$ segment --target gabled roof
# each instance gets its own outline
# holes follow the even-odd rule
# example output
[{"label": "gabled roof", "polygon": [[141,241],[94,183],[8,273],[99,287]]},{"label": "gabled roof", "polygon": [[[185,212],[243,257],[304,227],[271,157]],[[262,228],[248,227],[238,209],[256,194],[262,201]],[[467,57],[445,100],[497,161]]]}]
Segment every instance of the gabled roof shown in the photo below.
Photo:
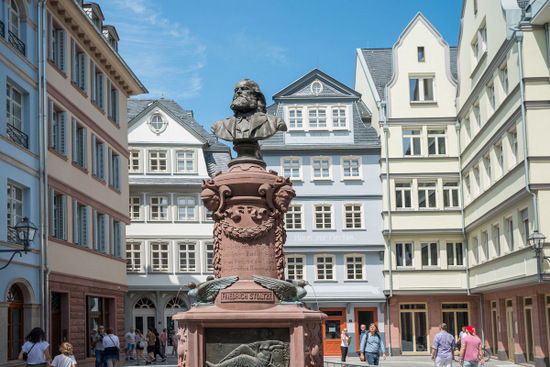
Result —
[{"label": "gabled roof", "polygon": [[[336,98],[336,97],[353,99],[358,100],[361,96],[361,94],[335,79],[318,69],[313,69],[313,70],[287,86],[280,91],[274,94],[272,98],[277,102],[284,99],[298,99],[321,98],[325,97],[330,98]],[[310,87],[315,80],[319,80],[323,85],[323,91],[317,96],[311,92]]]}]

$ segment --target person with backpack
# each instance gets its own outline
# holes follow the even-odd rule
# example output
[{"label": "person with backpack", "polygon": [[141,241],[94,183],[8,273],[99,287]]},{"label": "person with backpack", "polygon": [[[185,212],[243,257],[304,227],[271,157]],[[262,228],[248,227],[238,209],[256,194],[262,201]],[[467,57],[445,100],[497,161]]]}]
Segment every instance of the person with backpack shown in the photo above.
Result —
[{"label": "person with backpack", "polygon": [[59,350],[60,354],[55,357],[51,363],[51,367],[76,367],[77,363],[73,354],[73,347],[69,342],[65,342],[61,344]]},{"label": "person with backpack", "polygon": [[37,327],[32,329],[30,333],[26,336],[26,341],[22,347],[21,351],[18,357],[19,360],[27,361],[27,366],[32,365],[35,367],[47,367],[52,360],[49,351],[49,344],[46,340],[46,335],[43,329]]},{"label": "person with backpack", "polygon": [[166,357],[162,351],[161,350],[161,341],[160,336],[156,328],[153,328],[153,332],[156,338],[155,337],[154,352],[154,361],[156,361],[157,354],[158,355],[162,358],[161,362],[165,362],[166,361]]},{"label": "person with backpack", "polygon": [[361,334],[360,347],[360,357],[361,361],[366,361],[370,365],[379,365],[379,361],[380,353],[382,353],[383,359],[386,359],[384,343],[379,333],[378,327],[373,322],[369,326],[368,332]]}]

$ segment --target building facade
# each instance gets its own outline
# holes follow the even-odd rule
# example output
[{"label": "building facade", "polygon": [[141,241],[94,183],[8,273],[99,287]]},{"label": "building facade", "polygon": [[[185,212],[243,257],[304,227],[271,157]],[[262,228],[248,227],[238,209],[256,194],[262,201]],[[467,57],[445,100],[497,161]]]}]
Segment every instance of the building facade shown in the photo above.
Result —
[{"label": "building facade", "polygon": [[129,148],[130,153],[129,170],[130,193],[129,200],[129,212],[131,223],[127,230],[126,248],[128,292],[125,298],[126,329],[133,327],[143,331],[149,327],[174,329],[171,318],[175,313],[189,310],[192,302],[187,295],[188,288],[183,286],[189,282],[199,283],[205,281],[207,276],[213,274],[212,264],[213,248],[213,222],[210,214],[202,204],[200,198],[202,181],[213,177],[216,172],[225,171],[230,158],[230,147],[217,142],[216,138],[194,120],[192,111],[182,109],[175,101],[162,99],[153,100],[128,100]]},{"label": "building facade", "polygon": [[267,111],[283,118],[289,131],[276,133],[273,137],[261,142],[261,150],[268,169],[272,169],[291,179],[297,195],[293,200],[286,215],[287,240],[285,246],[287,279],[306,279],[311,286],[304,300],[307,306],[322,311],[329,316],[323,325],[325,355],[340,355],[340,331],[346,327],[353,338],[349,352],[359,349],[359,324],[375,322],[384,330],[383,253],[382,221],[380,215],[382,208],[379,161],[380,157],[380,144],[375,130],[370,125],[370,112],[361,101],[358,93],[316,68],[272,96],[275,102]]},{"label": "building facade", "polygon": [[49,270],[46,277],[50,295],[47,304],[50,341],[54,355],[61,341],[71,341],[79,364],[90,365],[95,363],[89,334],[100,325],[114,328],[117,335],[124,336],[124,295],[127,289],[124,248],[125,228],[130,221],[127,212],[128,192],[128,149],[127,100],[130,96],[147,92],[117,52],[118,37],[113,26],[103,26],[104,18],[98,4],[68,0],[48,2],[45,17],[47,33],[46,75],[47,105],[47,197],[48,243],[45,264]]},{"label": "building facade", "polygon": [[[37,1],[12,0],[0,2],[0,91],[0,116],[7,117],[0,120],[0,191],[5,194],[0,196],[0,219],[4,224],[0,226],[0,251],[22,250],[22,245],[18,240],[13,227],[26,217],[39,228],[35,241],[31,245],[31,251],[21,256],[6,252],[0,254],[0,338],[0,364],[5,364],[17,359],[26,334],[34,327],[42,324],[44,315],[41,308],[43,290],[40,274],[43,225],[40,202],[41,196],[41,162],[42,134],[40,120],[42,90],[39,83],[41,73],[39,65],[40,9]],[[7,265],[13,254],[13,261]]]}]

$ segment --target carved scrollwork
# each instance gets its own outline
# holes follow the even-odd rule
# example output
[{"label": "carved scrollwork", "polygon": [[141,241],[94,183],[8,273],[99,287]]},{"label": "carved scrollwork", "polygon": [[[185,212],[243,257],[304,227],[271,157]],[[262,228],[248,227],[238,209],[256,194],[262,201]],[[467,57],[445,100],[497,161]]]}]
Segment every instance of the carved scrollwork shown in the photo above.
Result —
[{"label": "carved scrollwork", "polygon": [[309,323],[304,325],[304,349],[306,366],[323,366],[323,358],[322,337],[321,339],[322,332],[322,328],[320,323]]},{"label": "carved scrollwork", "polygon": [[248,228],[242,227],[238,227],[231,224],[225,219],[220,222],[220,224],[224,234],[228,237],[234,240],[242,242],[254,240],[264,236],[272,229],[276,221],[274,217],[271,217],[259,225],[255,227]]}]

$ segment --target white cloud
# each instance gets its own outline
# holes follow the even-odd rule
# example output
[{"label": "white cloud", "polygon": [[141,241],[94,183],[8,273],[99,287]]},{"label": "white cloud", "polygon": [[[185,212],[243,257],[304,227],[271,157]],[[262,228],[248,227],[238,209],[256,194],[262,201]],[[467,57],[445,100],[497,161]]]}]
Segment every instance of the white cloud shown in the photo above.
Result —
[{"label": "white cloud", "polygon": [[[249,56],[251,55],[258,59],[265,59],[274,64],[285,64],[288,62],[286,54],[287,55],[288,50],[285,48],[272,43],[267,40],[260,37],[248,34],[246,29],[244,29],[232,36],[234,47],[244,52]],[[254,52],[250,52],[250,50],[254,50]]]}]

